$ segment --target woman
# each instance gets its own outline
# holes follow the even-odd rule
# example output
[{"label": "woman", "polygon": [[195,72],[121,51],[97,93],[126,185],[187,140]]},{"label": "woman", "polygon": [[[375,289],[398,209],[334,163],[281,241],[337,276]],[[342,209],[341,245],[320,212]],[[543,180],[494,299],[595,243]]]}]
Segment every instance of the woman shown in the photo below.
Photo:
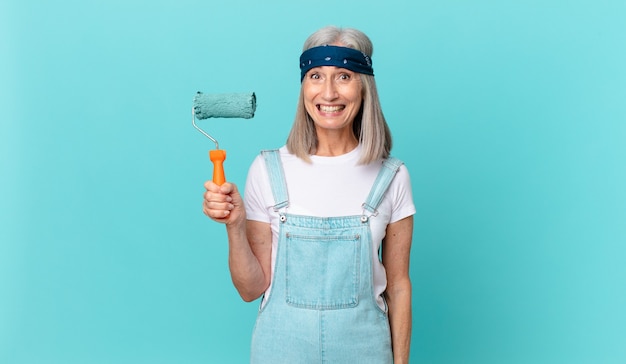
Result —
[{"label": "woman", "polygon": [[371,63],[372,45],[368,37],[358,30],[327,27],[317,31],[306,40],[300,60],[301,74],[301,93],[294,124],[285,145],[277,151],[265,151],[251,164],[243,200],[235,184],[227,183],[219,187],[210,181],[205,183],[204,213],[215,221],[226,224],[229,247],[229,264],[233,283],[244,300],[249,301],[263,297],[252,340],[251,363],[408,363],[411,329],[411,284],[409,276],[409,259],[415,209],[413,202],[408,172],[399,160],[390,157],[391,136],[380,107]]}]

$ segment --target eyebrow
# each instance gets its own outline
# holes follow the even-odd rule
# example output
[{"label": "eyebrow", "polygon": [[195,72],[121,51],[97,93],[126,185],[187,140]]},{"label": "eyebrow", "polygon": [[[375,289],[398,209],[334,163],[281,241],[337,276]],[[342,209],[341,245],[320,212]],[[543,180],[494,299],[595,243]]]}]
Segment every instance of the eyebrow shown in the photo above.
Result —
[{"label": "eyebrow", "polygon": [[320,70],[324,67],[332,67],[335,69],[331,72],[322,72],[323,73],[331,73],[329,74],[344,73],[354,74],[357,73],[353,71],[346,68],[339,67],[333,66],[319,66],[317,67],[311,68],[307,73],[307,74],[315,72],[321,72],[321,71]]}]

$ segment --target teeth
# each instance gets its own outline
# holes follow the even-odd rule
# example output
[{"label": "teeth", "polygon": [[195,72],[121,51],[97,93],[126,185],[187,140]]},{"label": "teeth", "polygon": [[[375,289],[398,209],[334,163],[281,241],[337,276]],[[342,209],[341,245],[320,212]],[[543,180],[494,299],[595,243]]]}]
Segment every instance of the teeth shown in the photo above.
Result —
[{"label": "teeth", "polygon": [[319,107],[320,111],[325,112],[336,112],[341,110],[345,107],[341,106],[328,106],[320,105]]}]

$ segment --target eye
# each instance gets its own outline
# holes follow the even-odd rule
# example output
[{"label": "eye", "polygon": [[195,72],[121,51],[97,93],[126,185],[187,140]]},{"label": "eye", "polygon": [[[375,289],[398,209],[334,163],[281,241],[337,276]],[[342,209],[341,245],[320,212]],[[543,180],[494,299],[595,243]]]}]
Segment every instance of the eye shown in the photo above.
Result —
[{"label": "eye", "polygon": [[347,81],[351,79],[352,77],[353,76],[347,73],[342,73],[339,75],[339,79],[342,80]]},{"label": "eye", "polygon": [[320,79],[320,75],[316,72],[311,72],[313,73],[310,73],[309,77],[310,79],[314,79],[315,80]]}]

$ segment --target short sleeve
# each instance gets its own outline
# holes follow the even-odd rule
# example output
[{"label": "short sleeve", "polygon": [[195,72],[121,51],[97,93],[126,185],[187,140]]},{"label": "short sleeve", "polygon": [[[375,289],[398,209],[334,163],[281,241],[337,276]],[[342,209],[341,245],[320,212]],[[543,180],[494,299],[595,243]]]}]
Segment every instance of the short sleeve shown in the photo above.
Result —
[{"label": "short sleeve", "polygon": [[265,163],[261,155],[255,158],[249,169],[244,194],[244,206],[246,211],[247,219],[262,222],[270,222],[269,208],[274,205],[271,189]]},{"label": "short sleeve", "polygon": [[396,222],[402,219],[415,214],[417,212],[414,204],[412,190],[410,176],[408,170],[405,165],[402,165],[394,178],[388,192],[392,202],[392,207],[390,219],[390,223]]}]

